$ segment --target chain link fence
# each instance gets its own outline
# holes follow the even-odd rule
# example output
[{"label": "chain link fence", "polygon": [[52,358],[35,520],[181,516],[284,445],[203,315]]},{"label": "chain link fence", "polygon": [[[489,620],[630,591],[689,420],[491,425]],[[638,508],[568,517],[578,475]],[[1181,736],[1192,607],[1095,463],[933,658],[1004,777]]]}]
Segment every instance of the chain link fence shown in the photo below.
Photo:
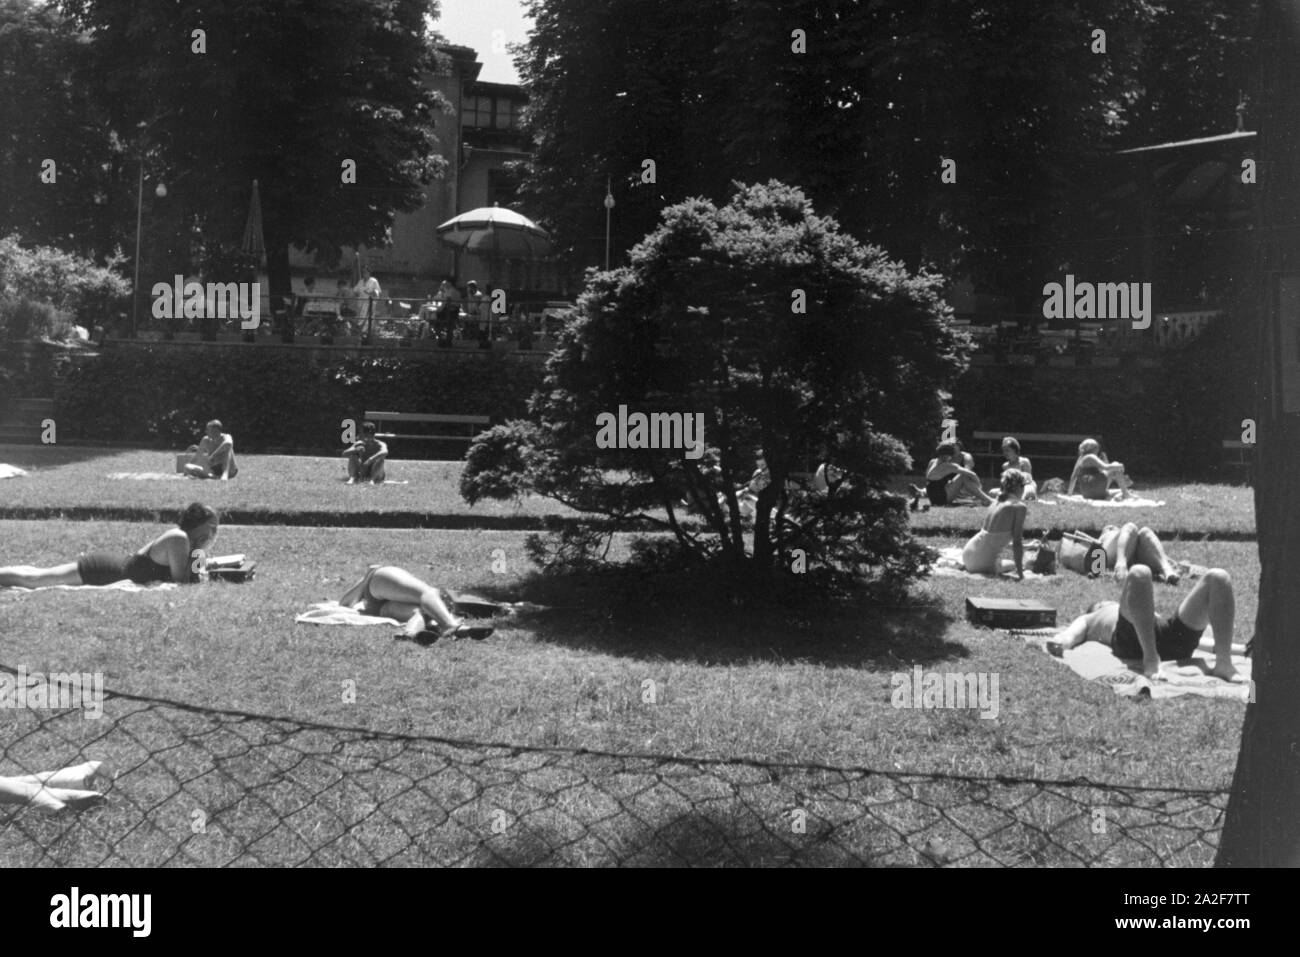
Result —
[{"label": "chain link fence", "polygon": [[8,708],[0,712],[0,782],[95,760],[113,766],[115,777],[99,785],[105,796],[87,807],[50,813],[29,803],[0,804],[0,862],[10,866],[656,866],[1209,866],[1213,860],[1229,792],[1017,777],[983,777],[735,759],[708,759],[534,747],[389,733],[232,711],[105,691],[102,717],[88,720],[79,709]]}]

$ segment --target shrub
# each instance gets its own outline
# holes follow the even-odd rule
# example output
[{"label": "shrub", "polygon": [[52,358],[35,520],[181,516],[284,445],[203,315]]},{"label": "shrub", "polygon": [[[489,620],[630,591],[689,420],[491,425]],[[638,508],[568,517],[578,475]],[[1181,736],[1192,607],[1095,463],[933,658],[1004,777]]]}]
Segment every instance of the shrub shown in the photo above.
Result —
[{"label": "shrub", "polygon": [[116,256],[105,266],[99,266],[88,259],[50,247],[22,245],[16,233],[0,238],[0,290],[17,297],[50,304],[89,328],[120,308],[131,291],[130,283],[113,270],[121,260]]},{"label": "shrub", "polygon": [[[861,246],[828,218],[817,217],[801,191],[775,182],[741,187],[726,207],[695,199],[665,209],[661,226],[631,251],[629,268],[593,274],[547,365],[546,381],[531,403],[535,425],[511,423],[477,439],[462,477],[462,494],[470,500],[532,492],[556,499],[601,520],[649,522],[674,536],[680,559],[706,562],[741,586],[770,587],[796,548],[802,565],[850,579],[871,578],[896,591],[921,573],[926,551],[910,539],[903,500],[884,490],[890,477],[910,466],[905,444],[930,431],[943,414],[946,392],[965,365],[966,341],[949,326],[936,275],[910,275],[878,248]],[[596,423],[625,406],[634,415],[678,413],[704,423],[708,441],[693,448],[598,448]],[[791,492],[787,478],[832,462],[847,478],[829,494]],[[758,489],[752,524],[735,491],[755,471],[754,449],[763,448],[770,478]],[[569,530],[551,553],[560,563],[582,564],[594,540]]]},{"label": "shrub", "polygon": [[66,312],[45,301],[37,300],[21,294],[8,292],[0,294],[0,338],[20,339],[37,338],[59,339],[69,335],[72,330],[72,317]]}]

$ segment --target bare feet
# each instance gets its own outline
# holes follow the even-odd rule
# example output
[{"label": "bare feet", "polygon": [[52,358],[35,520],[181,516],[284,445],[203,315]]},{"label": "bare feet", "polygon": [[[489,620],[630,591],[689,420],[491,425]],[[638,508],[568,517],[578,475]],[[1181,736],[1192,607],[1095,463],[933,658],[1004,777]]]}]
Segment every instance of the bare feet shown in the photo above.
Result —
[{"label": "bare feet", "polygon": [[1236,669],[1229,658],[1223,657],[1216,658],[1216,664],[1209,671],[1210,674],[1223,680],[1230,683],[1244,683],[1246,680]]}]

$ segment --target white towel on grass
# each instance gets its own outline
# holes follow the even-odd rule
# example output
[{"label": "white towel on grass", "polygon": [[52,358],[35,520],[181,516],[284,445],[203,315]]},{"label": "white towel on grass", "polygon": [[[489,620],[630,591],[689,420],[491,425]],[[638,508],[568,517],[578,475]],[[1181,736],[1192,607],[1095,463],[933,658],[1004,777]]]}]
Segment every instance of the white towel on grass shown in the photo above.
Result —
[{"label": "white towel on grass", "polygon": [[[1244,656],[1244,646],[1232,645],[1232,663],[1245,682],[1231,683],[1207,674],[1211,662],[1202,656],[1213,654],[1212,630],[1207,628],[1199,642],[1196,656],[1184,662],[1167,661],[1161,662],[1160,671],[1165,680],[1152,682],[1141,673],[1141,661],[1126,661],[1115,656],[1109,647],[1098,642],[1086,642],[1067,651],[1058,659],[1083,679],[1105,683],[1117,694],[1130,697],[1148,697],[1155,700],[1192,696],[1247,702],[1251,694],[1251,659]],[[1046,652],[1049,640],[1061,632],[1057,629],[1010,629],[1009,633]]]},{"label": "white towel on grass", "polygon": [[28,474],[25,470],[17,467],[5,464],[0,464],[0,479],[6,479],[24,476]]},{"label": "white towel on grass", "polygon": [[51,590],[72,591],[90,590],[135,593],[160,590],[170,590],[179,587],[177,583],[157,583],[146,586],[140,585],[129,580],[125,580],[105,585],[63,585],[43,586],[36,588],[27,588],[16,586],[0,586],[0,595],[26,595],[34,592]]},{"label": "white towel on grass", "polygon": [[107,479],[114,480],[157,480],[161,481],[184,480],[188,478],[185,474],[153,472],[117,472],[105,474]]},{"label": "white towel on grass", "polygon": [[1160,507],[1167,503],[1163,500],[1158,500],[1136,497],[1121,499],[1098,500],[1085,498],[1081,495],[1069,495],[1061,493],[1056,496],[1057,501],[1053,502],[1042,498],[1038,500],[1040,504],[1050,505],[1067,503],[1074,504],[1085,504],[1095,507]]},{"label": "white towel on grass", "polygon": [[295,617],[295,622],[320,625],[335,625],[362,626],[383,625],[400,627],[403,623],[387,617],[366,615],[362,612],[349,607],[340,605],[337,601],[328,601],[314,604],[305,612]]}]

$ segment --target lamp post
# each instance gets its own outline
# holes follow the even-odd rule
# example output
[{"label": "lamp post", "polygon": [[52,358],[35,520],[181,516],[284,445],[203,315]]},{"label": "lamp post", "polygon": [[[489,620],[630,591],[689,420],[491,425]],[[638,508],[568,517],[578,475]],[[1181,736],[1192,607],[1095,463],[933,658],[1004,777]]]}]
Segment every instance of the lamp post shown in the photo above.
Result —
[{"label": "lamp post", "polygon": [[[136,338],[138,311],[140,271],[140,256],[143,198],[143,186],[144,176],[143,159],[141,159],[139,169],[137,199],[137,225],[136,232],[133,295],[131,330],[131,339]],[[163,199],[167,194],[166,186],[160,182],[155,189],[156,196]]]},{"label": "lamp post", "polygon": [[607,191],[604,201],[604,205],[606,213],[605,256],[605,270],[608,271],[610,267],[610,227],[612,210],[615,204],[615,201],[610,190],[610,178],[607,176]]}]

